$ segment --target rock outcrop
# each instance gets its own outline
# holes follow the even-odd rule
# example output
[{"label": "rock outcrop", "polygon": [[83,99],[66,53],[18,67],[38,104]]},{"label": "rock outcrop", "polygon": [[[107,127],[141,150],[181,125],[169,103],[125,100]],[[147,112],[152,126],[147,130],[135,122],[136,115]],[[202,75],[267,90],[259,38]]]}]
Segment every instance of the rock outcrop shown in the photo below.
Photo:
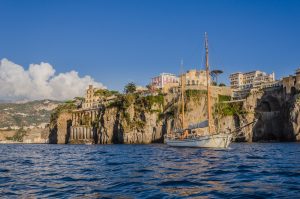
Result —
[{"label": "rock outcrop", "polygon": [[66,144],[69,142],[70,134],[70,128],[72,125],[72,111],[76,109],[77,107],[75,104],[67,102],[67,103],[59,105],[54,111],[51,115],[49,130],[50,132],[48,138],[50,144]]},{"label": "rock outcrop", "polygon": [[[136,144],[145,144],[157,142],[163,142],[163,136],[175,128],[180,128],[181,118],[181,106],[177,95],[170,93],[166,95],[153,96],[127,95],[119,96],[115,101],[105,104],[98,109],[96,118],[88,123],[82,120],[78,121],[81,125],[90,126],[93,135],[89,139],[73,140],[72,143],[77,143],[92,142],[96,144],[109,144],[113,143]],[[268,90],[260,90],[252,91],[245,101],[230,103],[220,103],[220,99],[214,96],[213,101],[215,124],[215,128],[220,131],[234,130],[243,127],[240,131],[238,136],[235,141],[255,142],[260,141],[300,141],[300,99],[297,94],[287,95],[282,88],[273,88]],[[197,123],[206,119],[207,115],[206,96],[205,91],[192,91],[187,94],[185,108],[186,112],[185,117],[189,124]],[[70,142],[70,127],[72,127],[72,112],[68,111],[62,111],[51,123],[50,143],[66,143]],[[244,126],[253,121],[257,119],[256,123],[252,125]]]},{"label": "rock outcrop", "polygon": [[[98,120],[97,130],[96,143],[103,144],[115,143],[136,144],[146,144],[156,142],[162,142],[163,135],[165,134],[167,130],[166,127],[168,122],[167,120],[163,121],[163,118],[160,118],[163,109],[162,105],[163,101],[157,102],[152,102],[150,101],[163,96],[156,96],[152,98],[133,96],[129,96],[128,99],[123,99],[114,105],[103,106],[99,111]],[[122,105],[126,104],[126,106]]]},{"label": "rock outcrop", "polygon": [[252,126],[250,126],[242,130],[241,135],[244,141],[252,142],[263,141],[299,141],[300,117],[299,118],[300,105],[298,101],[298,95],[294,94],[286,94],[284,90],[280,87],[278,88],[271,88],[269,89],[252,91],[243,103],[243,106],[246,112],[245,114],[239,115],[236,119],[240,121],[241,125],[245,124],[257,119],[257,122]]},{"label": "rock outcrop", "polygon": [[72,123],[72,114],[68,112],[62,112],[58,117],[56,121],[50,123],[50,130],[49,139],[49,143],[60,144],[66,144],[69,142],[70,132],[70,127]]}]

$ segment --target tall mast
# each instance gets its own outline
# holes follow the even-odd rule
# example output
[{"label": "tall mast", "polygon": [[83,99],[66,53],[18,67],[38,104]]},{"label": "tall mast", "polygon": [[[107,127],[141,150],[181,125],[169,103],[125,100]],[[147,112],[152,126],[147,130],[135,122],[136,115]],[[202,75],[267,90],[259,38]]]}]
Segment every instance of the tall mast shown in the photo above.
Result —
[{"label": "tall mast", "polygon": [[208,37],[206,31],[205,34],[205,61],[206,71],[207,87],[207,111],[208,117],[207,115],[208,123],[208,132],[211,133],[211,109],[210,92],[210,77],[209,66],[208,47]]},{"label": "tall mast", "polygon": [[185,85],[185,81],[183,69],[183,60],[181,60],[181,71],[182,69],[181,78],[181,99],[182,105],[181,103],[182,107],[182,127],[184,130],[185,126],[185,114],[184,105],[185,107],[184,99]]}]

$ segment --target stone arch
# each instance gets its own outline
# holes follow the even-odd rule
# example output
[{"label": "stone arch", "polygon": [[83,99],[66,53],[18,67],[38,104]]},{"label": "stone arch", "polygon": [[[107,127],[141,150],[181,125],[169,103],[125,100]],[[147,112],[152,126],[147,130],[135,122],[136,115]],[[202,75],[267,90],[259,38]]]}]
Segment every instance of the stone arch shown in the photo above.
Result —
[{"label": "stone arch", "polygon": [[282,98],[282,95],[279,95],[279,93],[275,91],[271,91],[273,92],[265,92],[261,99],[257,101],[257,105],[255,109],[257,121],[253,127],[252,132],[252,141],[271,140],[280,140],[280,138],[282,134],[285,130],[284,129],[284,115],[282,106],[284,106]]},{"label": "stone arch", "polygon": [[280,111],[281,107],[279,101],[276,97],[270,96],[268,96],[266,97],[260,101],[257,107],[257,110],[261,112],[267,112]]}]

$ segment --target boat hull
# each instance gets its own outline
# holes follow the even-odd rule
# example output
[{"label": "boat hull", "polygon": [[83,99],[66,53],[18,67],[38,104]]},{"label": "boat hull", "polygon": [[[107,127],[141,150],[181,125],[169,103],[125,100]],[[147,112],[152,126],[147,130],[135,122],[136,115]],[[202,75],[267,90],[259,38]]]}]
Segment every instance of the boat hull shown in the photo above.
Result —
[{"label": "boat hull", "polygon": [[213,135],[201,136],[193,138],[187,138],[183,139],[177,138],[166,138],[165,141],[167,145],[177,147],[189,147],[208,148],[227,148],[230,144],[232,139],[232,135],[230,134],[216,134],[218,135]]}]

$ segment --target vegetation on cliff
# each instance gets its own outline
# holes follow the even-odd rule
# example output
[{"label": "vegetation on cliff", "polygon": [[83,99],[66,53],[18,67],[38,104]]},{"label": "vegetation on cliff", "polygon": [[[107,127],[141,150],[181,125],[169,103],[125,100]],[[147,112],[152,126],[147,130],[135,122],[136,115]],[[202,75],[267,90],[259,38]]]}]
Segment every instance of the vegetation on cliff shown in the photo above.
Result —
[{"label": "vegetation on cliff", "polygon": [[248,112],[244,109],[243,102],[228,102],[231,100],[231,96],[221,95],[219,95],[218,98],[219,98],[218,102],[214,105],[214,116],[217,118],[221,118],[227,116],[241,115],[246,113]]},{"label": "vegetation on cliff", "polygon": [[145,116],[146,112],[150,114],[155,113],[160,114],[163,110],[164,102],[164,98],[163,94],[153,95],[145,95],[134,93],[129,93],[121,95],[120,96],[119,94],[115,100],[107,105],[106,108],[117,108],[118,111],[125,120],[127,125],[130,129],[134,129],[135,128],[139,129],[144,127],[146,121]]},{"label": "vegetation on cliff", "polygon": [[241,102],[237,102],[233,103],[219,103],[215,104],[214,114],[218,117],[218,116],[223,117],[228,116],[241,115],[246,113],[246,112],[243,108],[243,103]]},{"label": "vegetation on cliff", "polygon": [[125,84],[124,91],[126,94],[133,93],[135,92],[137,88],[135,84],[132,82],[128,83],[126,86]]},{"label": "vegetation on cliff", "polygon": [[201,97],[205,97],[207,94],[207,90],[196,90],[188,89],[190,90],[186,90],[185,93],[187,100],[192,100],[196,102],[199,102]]},{"label": "vegetation on cliff", "polygon": [[118,91],[103,89],[98,89],[97,92],[96,90],[94,94],[97,96],[108,97],[115,95],[118,95],[119,93]]},{"label": "vegetation on cliff", "polygon": [[60,114],[64,112],[68,112],[69,113],[78,108],[77,100],[75,99],[73,100],[68,100],[61,104],[56,107],[51,114],[50,119],[51,122],[56,122],[56,121]]},{"label": "vegetation on cliff", "polygon": [[10,140],[18,142],[23,142],[23,139],[26,134],[26,130],[22,129],[24,128],[19,128],[21,129],[18,129],[12,137],[6,137],[7,140]]},{"label": "vegetation on cliff", "polygon": [[50,116],[53,109],[58,106],[61,102],[49,100],[38,100],[36,101],[27,102],[21,103],[0,103],[0,128],[12,129],[17,127],[21,128],[22,127],[37,126],[44,123],[49,123]]}]

